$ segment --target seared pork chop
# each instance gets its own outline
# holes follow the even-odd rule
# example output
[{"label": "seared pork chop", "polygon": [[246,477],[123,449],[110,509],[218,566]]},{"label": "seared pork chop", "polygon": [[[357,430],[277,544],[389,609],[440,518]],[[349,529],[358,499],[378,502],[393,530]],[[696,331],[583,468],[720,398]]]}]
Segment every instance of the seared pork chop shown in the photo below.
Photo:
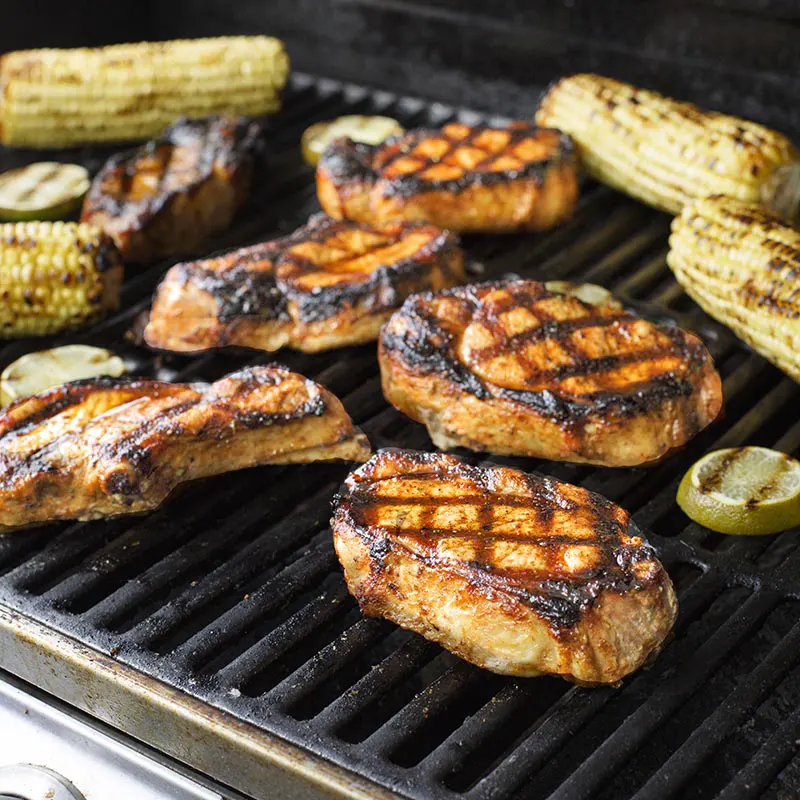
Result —
[{"label": "seared pork chop", "polygon": [[614,683],[639,667],[660,649],[676,618],[677,602],[671,581],[652,549],[623,508],[590,491],[549,478],[500,467],[472,467],[449,455],[383,449],[350,475],[336,501],[332,523],[335,545],[350,590],[366,615],[383,617],[427,637],[474,664],[502,674],[521,676],[555,675],[583,685]]},{"label": "seared pork chop", "polygon": [[319,214],[288,237],[252,246],[215,258],[180,264],[170,269],[157,291],[144,336],[147,344],[157,349],[191,352],[231,345],[245,346],[270,351],[286,346],[309,352],[376,340],[381,326],[412,292],[453,286],[463,280],[463,254],[454,235],[427,224],[396,222],[372,226],[337,220]]},{"label": "seared pork chop", "polygon": [[210,235],[227,227],[248,195],[252,166],[252,155],[260,130],[258,123],[239,117],[212,117],[198,120],[180,120],[170,127],[162,138],[151,141],[136,149],[113,156],[98,173],[84,202],[81,220],[99,226],[113,239],[125,261],[146,262],[169,255],[192,252]]},{"label": "seared pork chop", "polygon": [[143,379],[102,378],[73,382],[11,404],[0,417],[0,529],[17,528],[53,520],[70,519],[88,520],[151,510],[159,506],[179,483],[256,465],[333,460],[366,460],[370,451],[366,438],[353,424],[338,399],[321,386],[280,366],[246,368],[211,384],[175,384]]},{"label": "seared pork chop", "polygon": [[631,466],[653,461],[685,443],[717,417],[722,405],[721,381],[708,351],[695,336],[671,325],[649,322],[611,302],[595,304],[547,288],[542,282],[516,280],[473,285],[411,297],[382,330],[379,353],[384,395],[398,410],[426,425],[434,443],[443,450],[461,445],[475,450],[612,466]]},{"label": "seared pork chop", "polygon": [[360,144],[346,138],[334,141],[323,154],[317,168],[317,194],[322,207],[330,216],[365,222],[399,219],[424,220],[456,232],[499,232],[548,229],[571,217],[578,199],[577,164],[570,138],[557,130],[538,128],[531,123],[517,122],[505,127],[482,125],[472,127],[454,122],[439,130],[419,129],[405,132],[379,145]]}]

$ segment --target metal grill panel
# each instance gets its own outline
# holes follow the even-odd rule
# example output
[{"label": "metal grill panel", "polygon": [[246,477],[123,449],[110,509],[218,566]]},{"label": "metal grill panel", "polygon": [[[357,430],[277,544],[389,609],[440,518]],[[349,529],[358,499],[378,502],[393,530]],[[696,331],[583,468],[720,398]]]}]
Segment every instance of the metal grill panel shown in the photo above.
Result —
[{"label": "metal grill panel", "polygon": [[[799,541],[797,532],[762,538],[721,537],[687,521],[673,503],[677,484],[688,465],[708,449],[742,443],[775,446],[793,453],[800,448],[800,426],[795,415],[800,389],[700,312],[673,281],[664,263],[669,220],[606,188],[587,184],[575,219],[556,231],[538,236],[468,237],[467,252],[487,277],[505,274],[596,281],[655,315],[669,315],[705,338],[723,377],[727,414],[675,456],[653,468],[617,470],[512,458],[495,461],[538,471],[596,490],[628,508],[658,546],[680,594],[680,615],[674,638],[655,663],[615,688],[583,690],[553,679],[517,680],[491,675],[388,623],[362,617],[344,585],[327,530],[331,497],[347,471],[343,466],[318,465],[263,468],[198,482],[148,517],[52,526],[0,538],[0,601],[13,611],[39,621],[167,684],[412,799],[560,798],[777,797],[800,786],[794,754],[800,727]],[[0,352],[0,367],[27,350],[77,340],[126,351],[142,373],[172,380],[212,379],[246,364],[278,360],[332,388],[375,446],[432,447],[424,430],[388,408],[380,393],[373,345],[314,355],[233,353],[155,359],[122,341],[168,263],[128,275],[121,312],[76,335],[7,344]],[[311,170],[302,163],[296,143],[307,124],[343,113],[376,112],[397,116],[406,126],[482,119],[473,112],[295,75],[283,111],[268,128],[266,161],[252,197],[232,229],[211,244],[214,250],[255,242],[292,230],[316,209]],[[55,156],[97,167],[107,153],[89,149]],[[2,167],[31,160],[28,153],[0,152]]]}]

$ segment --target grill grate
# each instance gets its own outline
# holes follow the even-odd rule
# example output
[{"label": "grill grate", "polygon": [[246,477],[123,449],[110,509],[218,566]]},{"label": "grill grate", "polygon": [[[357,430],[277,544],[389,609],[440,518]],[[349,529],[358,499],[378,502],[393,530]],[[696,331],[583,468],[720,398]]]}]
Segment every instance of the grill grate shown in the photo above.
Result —
[{"label": "grill grate", "polygon": [[[768,797],[795,796],[800,783],[794,745],[800,732],[800,628],[798,616],[800,550],[797,532],[762,538],[723,537],[689,523],[673,504],[678,480],[689,464],[710,448],[746,442],[795,451],[800,447],[800,426],[795,414],[800,387],[742,346],[689,302],[664,266],[669,219],[601,186],[587,185],[577,217],[560,229],[544,235],[467,239],[468,254],[492,276],[511,272],[533,277],[598,281],[631,301],[676,318],[705,337],[723,376],[728,414],[674,457],[651,469],[614,470],[510,458],[499,462],[537,470],[593,489],[626,506],[652,535],[677,586],[681,611],[674,639],[654,665],[613,688],[585,691],[554,679],[514,680],[486,673],[383,621],[362,618],[344,586],[327,527],[331,498],[347,468],[322,465],[264,468],[199,482],[148,517],[55,526],[0,538],[0,602],[188,693],[410,798],[563,798]],[[334,82],[294,76],[282,114],[270,123],[264,176],[234,228],[214,242],[214,248],[238,246],[291,230],[316,208],[311,170],[302,164],[296,144],[306,124],[343,113],[386,112],[408,125],[438,124],[455,117],[474,123],[479,114]],[[431,448],[424,430],[387,407],[381,396],[372,346],[310,356],[282,351],[276,359],[332,388],[375,444]],[[122,335],[147,302],[164,264],[128,277],[122,311],[83,333],[48,340],[45,345],[78,340],[124,349],[143,373],[169,379],[215,378],[246,363],[272,361],[268,355],[231,353],[155,359],[122,343]],[[0,350],[0,366],[43,342],[11,342]],[[88,150],[59,155],[97,168],[105,153]],[[28,160],[30,154],[0,153],[3,167]]]}]

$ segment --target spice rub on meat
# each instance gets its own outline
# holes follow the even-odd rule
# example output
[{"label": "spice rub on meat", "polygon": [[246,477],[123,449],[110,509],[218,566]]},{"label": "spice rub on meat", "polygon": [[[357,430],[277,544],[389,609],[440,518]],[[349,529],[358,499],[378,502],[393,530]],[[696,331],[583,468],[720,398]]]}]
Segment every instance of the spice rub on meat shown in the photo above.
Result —
[{"label": "spice rub on meat", "polygon": [[361,144],[344,137],[333,142],[323,154],[317,168],[317,194],[322,207],[330,216],[365,222],[399,219],[423,220],[456,232],[500,232],[545,230],[561,223],[573,214],[578,198],[577,163],[571,138],[556,130],[535,127],[532,123],[518,122],[505,126],[449,124],[440,129],[418,129],[405,132],[379,145]]},{"label": "spice rub on meat", "polygon": [[340,401],[323,387],[281,366],[243,368],[211,384],[176,384],[146,379],[100,378],[69,383],[13,403],[0,416],[0,531],[56,520],[89,520],[152,510],[160,505],[175,487],[184,482],[257,465],[336,460],[364,461],[370,454],[369,442],[350,420]]},{"label": "spice rub on meat", "polygon": [[655,461],[688,441],[717,417],[722,407],[721,381],[708,351],[697,337],[670,324],[656,324],[624,309],[616,302],[593,304],[533,281],[513,280],[472,285],[411,297],[385,326],[380,337],[379,357],[384,395],[398,410],[426,425],[435,444],[444,450],[461,445],[480,451],[613,466],[630,466]]},{"label": "spice rub on meat", "polygon": [[246,118],[222,116],[195,120],[181,120],[172,125],[161,138],[153,140],[135,149],[112,156],[95,178],[82,208],[81,221],[97,225],[113,239],[125,261],[148,262],[171,255],[193,252],[211,235],[227,227],[249,193],[254,151],[260,132],[259,124]]},{"label": "spice rub on meat", "polygon": [[366,615],[383,617],[435,641],[466,660],[497,673],[527,677],[552,674],[583,685],[614,683],[638,668],[659,651],[676,618],[677,602],[672,582],[650,546],[624,509],[588,490],[545,477],[501,467],[471,467],[450,455],[384,449],[351,474],[335,504],[332,524],[335,547],[349,588]]},{"label": "spice rub on meat", "polygon": [[219,257],[180,264],[171,268],[158,288],[143,337],[150,347],[172,351],[192,352],[232,345],[272,351],[285,347],[311,352],[376,340],[381,326],[412,292],[453,286],[464,279],[463,255],[456,236],[425,223],[393,222],[371,225],[335,220],[321,214],[313,216],[308,223],[287,237],[241,249]]}]

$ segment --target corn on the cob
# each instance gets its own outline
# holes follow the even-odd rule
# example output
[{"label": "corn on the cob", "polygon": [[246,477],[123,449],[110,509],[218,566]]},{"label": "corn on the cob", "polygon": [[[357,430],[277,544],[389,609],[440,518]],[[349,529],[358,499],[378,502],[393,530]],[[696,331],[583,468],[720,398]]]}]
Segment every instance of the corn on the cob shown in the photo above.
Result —
[{"label": "corn on the cob", "polygon": [[253,116],[275,111],[280,107],[280,92],[287,79],[289,63],[281,40],[264,36],[235,36],[204,39],[118,45],[100,48],[48,49],[12,52],[0,57],[0,143],[12,146],[40,147],[67,146],[91,142],[145,139],[159,134],[174,120],[183,116],[195,118],[224,113]]},{"label": "corn on the cob", "polygon": [[720,113],[704,111],[689,103],[681,102],[606,77],[581,73],[556,82],[544,96],[535,117],[539,125],[557,128],[573,137],[586,170],[596,178],[652,206],[676,214],[692,199],[716,194],[756,203],[763,202],[786,217],[794,218],[800,198],[797,185],[800,174],[800,153],[786,137],[762,125]]},{"label": "corn on the cob", "polygon": [[667,263],[686,292],[709,314],[732,329],[735,334],[793,378],[800,381],[800,283],[797,278],[800,265],[800,232],[785,223],[776,215],[756,205],[717,196],[702,199],[686,206],[681,215],[673,220]]},{"label": "corn on the cob", "polygon": [[85,324],[100,315],[104,310],[117,307],[123,271],[121,259],[111,240],[97,228],[84,224],[57,222],[21,222],[0,224],[0,338],[42,335]]}]

